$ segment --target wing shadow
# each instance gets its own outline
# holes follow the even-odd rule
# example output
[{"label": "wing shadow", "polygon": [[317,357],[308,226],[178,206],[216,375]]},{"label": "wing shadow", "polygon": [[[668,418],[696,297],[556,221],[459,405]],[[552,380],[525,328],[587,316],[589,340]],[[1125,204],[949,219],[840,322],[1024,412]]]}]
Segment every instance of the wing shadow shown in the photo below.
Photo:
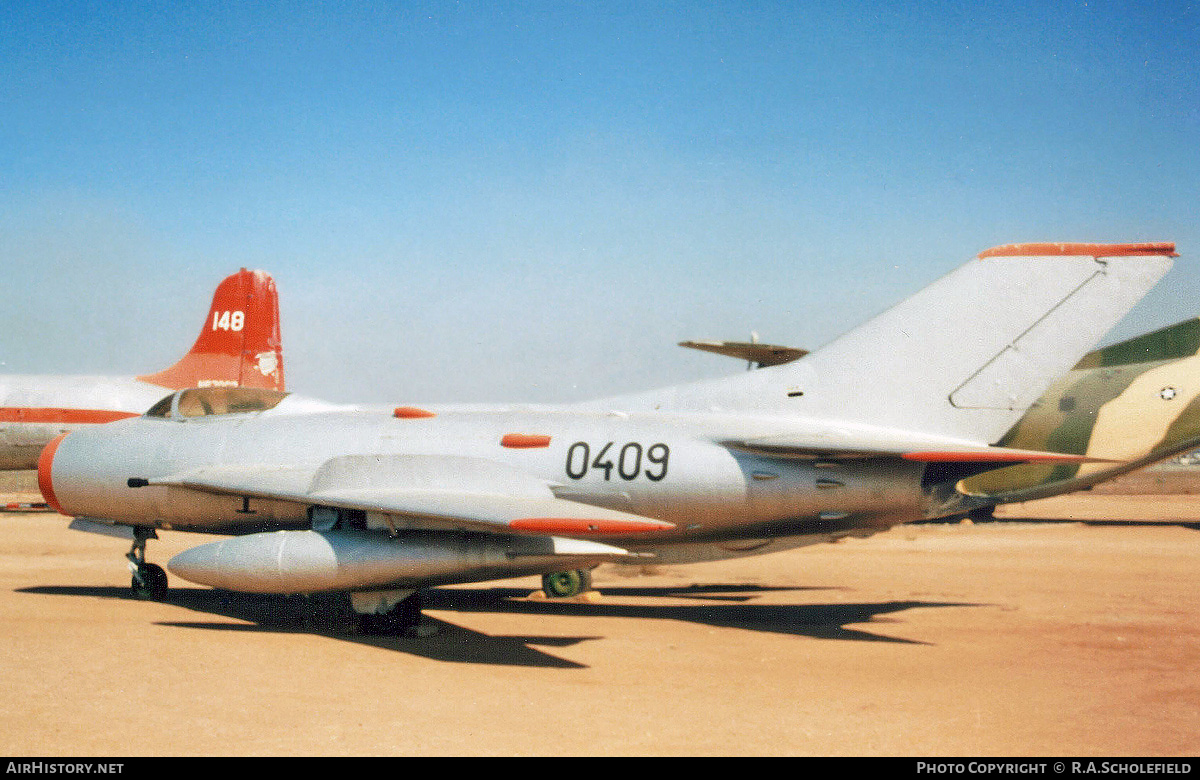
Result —
[{"label": "wing shadow", "polygon": [[[813,638],[920,645],[924,642],[871,633],[848,625],[884,621],[883,616],[911,609],[980,606],[967,603],[922,601],[804,604],[756,604],[753,599],[770,592],[817,590],[813,588],[742,585],[696,585],[684,587],[601,587],[605,600],[656,599],[654,604],[529,600],[529,588],[433,588],[423,592],[423,606],[428,611],[665,620]],[[163,602],[195,612],[239,621],[165,621],[160,625],[215,631],[300,633],[324,636],[450,663],[577,669],[586,666],[537,649],[541,647],[568,647],[604,636],[577,636],[491,635],[426,614],[423,624],[438,630],[433,636],[376,636],[356,633],[354,616],[346,599],[335,596],[298,597],[238,593],[197,587],[173,587]],[[43,586],[19,589],[18,593],[133,600],[127,587]],[[662,604],[661,599],[683,599],[702,603]]]},{"label": "wing shadow", "polygon": [[[822,639],[832,639],[924,645],[928,643],[876,634],[846,627],[850,624],[873,622],[883,615],[918,608],[983,606],[971,603],[916,601],[900,601],[869,603],[773,604],[750,603],[759,592],[814,589],[750,586],[735,586],[742,595],[736,598],[724,595],[725,602],[696,604],[647,604],[581,603],[568,600],[535,600],[527,598],[530,591],[510,588],[474,589],[439,588],[426,593],[425,609],[461,612],[504,612],[520,614],[636,618],[680,621],[721,628],[734,628]],[[628,597],[708,599],[705,593],[709,586],[692,586],[687,588],[653,587],[636,588],[604,587],[598,589],[608,597]],[[716,592],[729,592],[729,586],[711,586]]]},{"label": "wing shadow", "polygon": [[[586,668],[580,664],[537,650],[536,645],[565,647],[601,637],[494,636],[425,615],[424,623],[438,630],[431,636],[389,636],[362,634],[357,631],[355,617],[346,599],[320,596],[309,597],[248,594],[197,587],[172,587],[167,597],[161,602],[196,612],[245,622],[205,621],[162,621],[160,625],[183,628],[233,632],[267,632],[317,635],[396,651],[447,662],[554,668]],[[135,601],[128,588],[83,586],[43,586],[19,589],[15,592],[42,595],[75,596]]]}]

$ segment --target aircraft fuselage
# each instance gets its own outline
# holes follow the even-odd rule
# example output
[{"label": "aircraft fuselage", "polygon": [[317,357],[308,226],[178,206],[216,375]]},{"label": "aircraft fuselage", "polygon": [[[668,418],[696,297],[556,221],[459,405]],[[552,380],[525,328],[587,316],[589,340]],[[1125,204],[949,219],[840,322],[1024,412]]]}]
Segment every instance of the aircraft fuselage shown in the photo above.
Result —
[{"label": "aircraft fuselage", "polygon": [[[403,417],[390,411],[322,411],[302,414],[222,415],[185,420],[145,417],[110,424],[96,440],[79,430],[53,452],[52,492],[65,513],[136,525],[214,532],[258,531],[266,527],[310,527],[312,503],[212,493],[184,487],[152,484],[156,479],[232,464],[253,471],[315,469],[332,458],[358,455],[379,459],[402,455],[466,458],[499,462],[548,486],[554,497],[670,522],[675,528],[616,539],[625,549],[658,551],[661,560],[726,557],[868,533],[920,517],[922,465],[889,458],[857,463],[776,457],[740,452],[721,444],[723,427],[744,431],[753,425],[740,418],[716,415],[643,415],[519,409],[466,411],[431,408],[425,417]],[[367,513],[360,519],[369,527],[383,527],[387,519]],[[670,552],[677,545],[701,545],[695,549]]]}]

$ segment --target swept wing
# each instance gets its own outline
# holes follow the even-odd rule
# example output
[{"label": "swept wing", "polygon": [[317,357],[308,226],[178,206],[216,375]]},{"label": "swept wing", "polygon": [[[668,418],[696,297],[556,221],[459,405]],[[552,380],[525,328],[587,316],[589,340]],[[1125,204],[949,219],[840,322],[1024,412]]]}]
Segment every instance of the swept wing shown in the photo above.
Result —
[{"label": "swept wing", "polygon": [[213,493],[296,502],[311,505],[379,513],[389,516],[394,526],[511,533],[616,536],[671,530],[674,524],[629,513],[592,506],[553,496],[550,483],[498,462],[480,458],[434,455],[356,455],[334,457],[315,467],[211,466],[147,481],[143,484],[182,487]]}]

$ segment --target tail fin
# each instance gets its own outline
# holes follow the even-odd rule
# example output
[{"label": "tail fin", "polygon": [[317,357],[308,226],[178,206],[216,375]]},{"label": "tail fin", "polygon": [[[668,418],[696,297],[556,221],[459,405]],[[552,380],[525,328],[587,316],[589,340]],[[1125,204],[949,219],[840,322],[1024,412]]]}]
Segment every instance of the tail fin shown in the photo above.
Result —
[{"label": "tail fin", "polygon": [[220,283],[214,294],[208,315],[191,350],[175,365],[158,373],[137,377],[142,381],[173,389],[210,386],[241,386],[284,390],[284,379],[277,290],[272,277],[264,271],[249,271],[243,268]]},{"label": "tail fin", "polygon": [[1171,266],[1175,245],[1025,244],[994,248],[810,356],[821,378],[826,414],[848,406],[853,420],[995,442],[1057,377],[1065,373],[1158,282]]},{"label": "tail fin", "polygon": [[797,361],[728,378],[679,387],[624,400],[663,409],[690,410],[729,409],[869,425],[989,443],[997,441],[1058,376],[1063,374],[1143,297],[1171,267],[1175,245],[1165,244],[1024,244],[993,248],[873,319]]}]

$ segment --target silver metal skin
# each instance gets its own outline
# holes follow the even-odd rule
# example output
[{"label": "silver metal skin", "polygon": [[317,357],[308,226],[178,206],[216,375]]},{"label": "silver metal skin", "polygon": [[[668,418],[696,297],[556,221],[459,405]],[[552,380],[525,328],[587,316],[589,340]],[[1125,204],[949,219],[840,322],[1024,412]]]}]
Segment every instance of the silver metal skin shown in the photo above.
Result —
[{"label": "silver metal skin", "polygon": [[1110,246],[1088,245],[1079,254],[1030,256],[1028,252],[978,258],[842,338],[793,362],[687,386],[560,407],[346,407],[264,390],[184,390],[165,399],[145,416],[76,431],[46,447],[38,477],[48,502],[65,514],[128,526],[227,533],[234,538],[188,550],[168,565],[179,576],[221,588],[269,593],[378,592],[593,567],[602,562],[686,562],[750,555],[875,532],[929,516],[934,494],[968,473],[1034,460],[1083,462],[1080,456],[996,447],[995,443],[1057,376],[1066,371],[1171,268],[1164,251],[1118,252]]},{"label": "silver metal skin", "polygon": [[[623,544],[641,549],[659,542],[742,539],[777,535],[781,524],[817,524],[834,532],[843,524],[830,513],[854,512],[857,525],[875,526],[869,517],[881,514],[880,527],[918,518],[921,464],[885,461],[846,466],[744,453],[718,443],[734,434],[721,428],[721,416],[687,415],[671,418],[643,415],[518,411],[459,411],[428,407],[436,416],[423,419],[396,419],[389,410],[292,411],[295,405],[312,406],[307,400],[290,395],[271,411],[179,421],[142,417],[70,434],[54,452],[52,480],[57,501],[68,513],[132,524],[211,532],[235,532],[268,524],[297,528],[308,524],[311,503],[252,498],[248,513],[243,501],[250,488],[223,494],[155,482],[232,462],[261,482],[298,472],[297,490],[310,491],[319,468],[332,459],[356,454],[378,459],[418,452],[436,458],[469,458],[511,466],[558,498],[669,522],[675,526]],[[508,448],[501,443],[507,433],[553,431],[545,448]],[[641,444],[643,462],[632,479],[621,476],[620,450],[628,444]],[[646,460],[646,450],[657,443],[667,446],[666,476],[651,481],[662,469]],[[575,446],[573,474],[584,471],[578,443],[591,443],[586,473],[575,479],[567,468]],[[611,469],[594,467],[600,449],[610,442]],[[633,448],[627,451],[624,474],[633,475]],[[128,487],[130,477],[147,480],[146,487]],[[737,420],[737,431],[745,434],[748,421]],[[412,525],[415,519],[397,518],[398,525]]]},{"label": "silver metal skin", "polygon": [[309,530],[251,534],[193,548],[172,558],[171,570],[187,579],[227,589],[260,593],[310,593],[384,588],[423,587],[448,582],[466,582],[559,571],[565,555],[577,565],[594,565],[625,556],[622,550],[593,542],[552,538],[412,531],[395,537],[369,530],[318,531]]}]

